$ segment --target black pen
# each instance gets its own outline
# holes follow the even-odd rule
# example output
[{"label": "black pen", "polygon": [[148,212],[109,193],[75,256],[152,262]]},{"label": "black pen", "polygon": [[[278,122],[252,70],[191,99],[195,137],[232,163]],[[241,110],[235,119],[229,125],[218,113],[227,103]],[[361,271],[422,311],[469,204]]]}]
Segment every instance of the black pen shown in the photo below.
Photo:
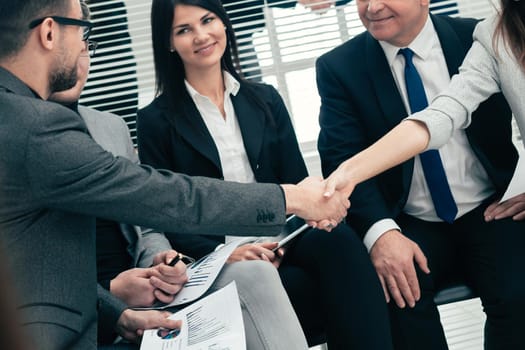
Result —
[{"label": "black pen", "polygon": [[168,265],[172,267],[174,266],[179,262],[181,258],[181,254],[180,253],[178,254],[170,261]]}]

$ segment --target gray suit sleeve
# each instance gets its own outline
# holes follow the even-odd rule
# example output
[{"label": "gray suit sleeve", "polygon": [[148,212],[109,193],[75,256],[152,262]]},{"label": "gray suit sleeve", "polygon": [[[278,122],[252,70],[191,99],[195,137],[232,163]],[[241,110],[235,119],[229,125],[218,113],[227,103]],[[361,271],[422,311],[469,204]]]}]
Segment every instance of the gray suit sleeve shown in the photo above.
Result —
[{"label": "gray suit sleeve", "polygon": [[159,230],[185,233],[245,235],[276,235],[285,221],[285,203],[281,187],[273,184],[241,184],[200,177],[190,177],[166,171],[158,171],[143,165],[137,165],[124,158],[116,157],[105,151],[86,133],[83,122],[66,109],[52,105],[45,105],[58,110],[46,112],[46,118],[36,119],[24,152],[28,183],[33,194],[35,205],[65,210],[93,216],[155,228]]},{"label": "gray suit sleeve", "polygon": [[[111,113],[99,111],[79,105],[78,110],[84,121],[93,139],[105,150],[116,156],[124,157],[136,164],[140,162],[133,146],[127,125],[122,118]],[[151,229],[144,229],[144,234],[140,227],[124,223],[120,223],[120,228],[122,233],[125,237],[129,244],[128,249],[130,254],[134,259],[134,266],[143,267],[150,267],[154,257],[157,253],[171,249],[170,243],[166,238],[163,233],[157,232]]]},{"label": "gray suit sleeve", "polygon": [[[121,300],[99,285],[97,285],[98,307],[98,331],[110,332],[114,331],[118,320],[123,311],[129,307]],[[102,336],[102,337],[106,339],[111,336]],[[101,336],[99,334],[99,339]]]},{"label": "gray suit sleeve", "polygon": [[148,267],[152,265],[154,256],[159,253],[168,250],[172,249],[172,248],[168,240],[163,233],[157,232],[152,229],[135,227],[140,235],[137,242],[136,257],[136,266],[141,267]]}]

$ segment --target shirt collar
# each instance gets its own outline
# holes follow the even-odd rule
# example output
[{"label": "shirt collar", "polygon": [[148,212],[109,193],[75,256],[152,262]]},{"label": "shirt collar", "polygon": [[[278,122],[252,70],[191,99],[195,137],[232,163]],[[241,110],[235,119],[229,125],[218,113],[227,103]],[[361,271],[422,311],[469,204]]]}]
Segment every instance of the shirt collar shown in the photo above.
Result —
[{"label": "shirt collar", "polygon": [[[236,96],[240,88],[240,84],[231,74],[226,71],[223,71],[223,77],[225,88],[225,96],[231,95]],[[184,81],[188,92],[193,99],[197,97],[205,97],[192,87],[190,83],[185,79]]]},{"label": "shirt collar", "polygon": [[234,96],[236,96],[240,88],[240,84],[229,72],[225,71],[224,70],[223,74],[225,85],[225,91],[227,94],[231,94]]},{"label": "shirt collar", "polygon": [[[416,37],[407,47],[413,51],[415,55],[423,59],[424,60],[431,54],[432,48],[438,37],[431,19],[429,15],[426,22],[424,26],[420,32]],[[399,51],[403,47],[398,47],[384,41],[379,41],[390,67],[392,67],[394,62],[395,61]]]}]

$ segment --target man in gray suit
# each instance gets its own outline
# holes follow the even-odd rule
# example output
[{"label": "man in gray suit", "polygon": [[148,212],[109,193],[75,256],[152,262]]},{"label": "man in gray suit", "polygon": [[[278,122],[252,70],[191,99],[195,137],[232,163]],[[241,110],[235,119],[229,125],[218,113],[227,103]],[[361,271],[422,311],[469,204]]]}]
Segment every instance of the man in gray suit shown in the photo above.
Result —
[{"label": "man in gray suit", "polygon": [[9,256],[9,265],[14,274],[22,320],[25,330],[36,339],[35,348],[50,349],[63,348],[96,349],[96,314],[95,217],[156,228],[160,230],[193,233],[243,235],[276,235],[285,222],[285,213],[292,213],[327,226],[335,224],[343,218],[350,203],[340,195],[329,201],[323,197],[324,188],[319,180],[309,179],[297,185],[250,184],[244,185],[203,178],[193,178],[136,165],[124,158],[116,157],[105,151],[91,138],[83,121],[77,114],[60,105],[45,101],[51,93],[68,89],[76,83],[77,62],[85,44],[91,24],[83,20],[79,0],[0,0],[0,107],[0,142],[2,149],[0,156],[0,227]]},{"label": "man in gray suit", "polygon": [[[144,328],[169,328],[177,327],[174,321],[166,320],[166,312],[156,311],[133,311],[128,306],[149,307],[157,300],[169,303],[187,280],[185,265],[181,260],[172,267],[165,264],[177,255],[164,234],[150,229],[142,231],[136,226],[126,224],[112,225],[113,229],[109,231],[97,219],[97,268],[98,280],[101,285],[99,291],[98,344],[111,344],[115,338],[115,331],[124,338],[130,341],[138,341]],[[247,346],[250,350],[262,349],[271,350],[278,348],[289,349],[293,348],[302,349],[307,348],[307,343],[296,315],[277,274],[272,265],[262,261],[252,261],[226,265],[210,289],[213,291],[235,280],[240,298],[245,326]],[[49,99],[62,104],[79,113],[85,122],[89,133],[98,144],[115,156],[122,156],[138,164],[138,159],[126,124],[122,118],[107,112],[102,112],[82,106],[77,103],[88,76],[90,57],[87,51],[78,60],[78,82],[72,89],[53,94]],[[110,276],[112,281],[103,284],[104,276]],[[102,238],[103,234],[115,237],[109,241]],[[121,244],[123,236],[127,247]],[[129,268],[130,263],[137,268]],[[280,322],[271,322],[272,318]]]}]

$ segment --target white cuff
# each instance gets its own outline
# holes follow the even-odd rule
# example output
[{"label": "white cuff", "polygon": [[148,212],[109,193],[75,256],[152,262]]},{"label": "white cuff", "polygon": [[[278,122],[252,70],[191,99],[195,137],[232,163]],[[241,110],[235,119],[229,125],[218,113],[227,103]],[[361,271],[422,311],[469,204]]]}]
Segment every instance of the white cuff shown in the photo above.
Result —
[{"label": "white cuff", "polygon": [[426,126],[430,135],[429,143],[426,149],[438,149],[447,143],[457,129],[465,129],[470,123],[471,115],[457,100],[449,96],[440,95],[436,97],[430,106],[426,109],[408,116],[406,120],[416,120],[424,123]]},{"label": "white cuff", "polygon": [[369,229],[365,235],[363,242],[369,252],[375,243],[382,235],[388,231],[393,230],[397,230],[401,231],[400,227],[396,223],[393,219],[382,219],[373,224]]}]

